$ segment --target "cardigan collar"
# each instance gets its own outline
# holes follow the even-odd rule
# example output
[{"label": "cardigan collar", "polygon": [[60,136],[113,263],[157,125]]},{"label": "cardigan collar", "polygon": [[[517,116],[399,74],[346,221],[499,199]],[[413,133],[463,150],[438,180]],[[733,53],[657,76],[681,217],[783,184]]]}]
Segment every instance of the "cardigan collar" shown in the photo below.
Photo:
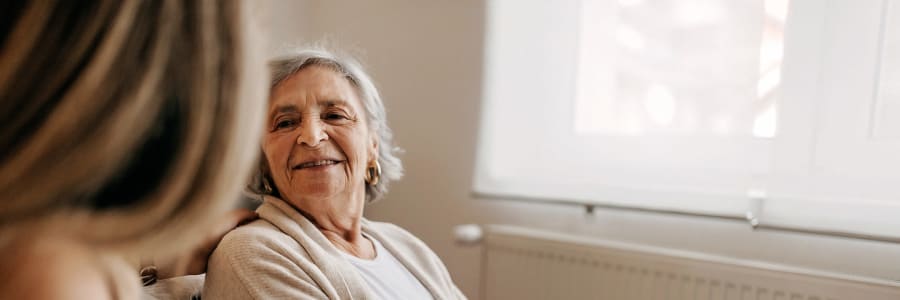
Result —
[{"label": "cardigan collar", "polygon": [[[260,217],[269,222],[296,241],[307,251],[311,260],[325,275],[328,282],[317,282],[327,295],[336,299],[371,299],[376,298],[363,285],[355,284],[349,284],[349,282],[364,282],[353,266],[341,257],[338,249],[331,244],[315,225],[286,202],[276,197],[266,196],[263,204],[256,210]],[[322,280],[317,277],[312,280]]]},{"label": "cardigan collar", "polygon": [[[376,298],[354,266],[341,255],[340,250],[335,247],[313,223],[292,206],[283,200],[272,196],[264,196],[264,203],[257,208],[257,212],[261,218],[271,223],[300,244],[309,254],[313,263],[323,270],[328,282],[316,282],[321,287],[336,287],[325,291],[329,296],[333,296],[339,299],[372,299]],[[373,228],[371,222],[363,218],[361,222],[363,232],[375,238],[405,266],[425,287],[435,299],[441,299],[437,283],[429,278],[421,267],[410,261],[408,255],[402,255],[402,245],[396,245],[382,234]],[[361,284],[348,284],[354,281]]]}]

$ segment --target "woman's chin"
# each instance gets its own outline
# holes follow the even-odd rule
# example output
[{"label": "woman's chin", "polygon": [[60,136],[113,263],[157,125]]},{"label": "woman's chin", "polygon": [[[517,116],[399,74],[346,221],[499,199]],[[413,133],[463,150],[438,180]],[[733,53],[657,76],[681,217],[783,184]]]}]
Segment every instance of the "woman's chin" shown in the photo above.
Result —
[{"label": "woman's chin", "polygon": [[307,180],[303,178],[293,178],[299,183],[293,191],[298,196],[304,198],[327,198],[340,193],[341,189],[337,181],[322,180],[328,178],[319,177],[317,178],[311,178]]}]

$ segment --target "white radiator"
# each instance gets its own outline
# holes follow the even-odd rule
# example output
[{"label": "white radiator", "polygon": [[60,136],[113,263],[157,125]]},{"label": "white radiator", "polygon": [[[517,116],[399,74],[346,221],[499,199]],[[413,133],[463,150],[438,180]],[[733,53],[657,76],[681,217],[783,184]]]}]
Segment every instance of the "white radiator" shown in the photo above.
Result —
[{"label": "white radiator", "polygon": [[607,241],[590,241],[569,236],[521,228],[495,225],[486,227],[483,238],[482,299],[490,300],[521,299],[600,299],[633,300],[659,299],[674,300],[900,300],[900,282],[870,279],[724,258],[700,254]]}]

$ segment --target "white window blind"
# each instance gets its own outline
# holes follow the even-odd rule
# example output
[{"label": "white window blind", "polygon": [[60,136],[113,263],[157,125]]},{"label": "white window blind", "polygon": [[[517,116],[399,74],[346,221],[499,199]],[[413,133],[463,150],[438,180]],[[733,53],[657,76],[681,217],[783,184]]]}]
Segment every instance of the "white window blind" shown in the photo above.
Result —
[{"label": "white window blind", "polygon": [[708,0],[586,0],[540,1],[488,0],[482,124],[474,189],[481,193],[740,217],[751,211],[764,223],[801,228],[893,237],[900,237],[900,164],[900,34],[900,8],[890,1],[805,0],[714,1]]},{"label": "white window blind", "polygon": [[900,81],[896,74],[900,71],[900,7],[896,1],[794,1],[787,34],[785,53],[784,88],[781,119],[792,126],[785,126],[774,149],[778,152],[772,165],[774,169],[767,182],[770,198],[762,207],[762,220],[771,224],[839,232],[848,232],[877,236],[900,237],[900,136],[895,133],[900,129],[897,91]]}]

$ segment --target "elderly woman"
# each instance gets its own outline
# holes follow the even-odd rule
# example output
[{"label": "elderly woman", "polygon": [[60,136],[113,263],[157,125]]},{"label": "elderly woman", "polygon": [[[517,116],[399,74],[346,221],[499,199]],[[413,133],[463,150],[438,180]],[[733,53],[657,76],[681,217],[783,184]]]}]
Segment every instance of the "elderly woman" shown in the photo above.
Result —
[{"label": "elderly woman", "polygon": [[402,166],[395,153],[382,102],[372,81],[354,60],[322,50],[303,50],[291,56],[272,62],[273,77],[262,145],[263,156],[254,189],[264,195],[264,203],[257,209],[260,219],[227,234],[211,256],[203,296],[210,299],[379,299],[464,299],[439,258],[421,241],[406,231],[391,224],[368,221],[362,216],[365,204],[381,199],[387,191],[389,182],[401,178]]}]

